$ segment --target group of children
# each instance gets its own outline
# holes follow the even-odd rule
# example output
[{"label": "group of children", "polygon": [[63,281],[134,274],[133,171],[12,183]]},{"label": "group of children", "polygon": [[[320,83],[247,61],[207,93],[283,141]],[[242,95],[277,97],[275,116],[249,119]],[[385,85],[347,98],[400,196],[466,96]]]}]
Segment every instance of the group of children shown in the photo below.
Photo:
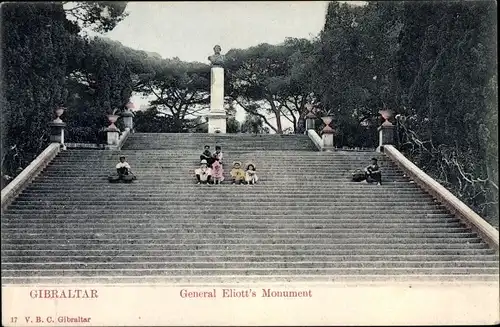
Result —
[{"label": "group of children", "polygon": [[[197,184],[220,184],[224,181],[223,154],[220,146],[216,146],[215,153],[211,154],[209,145],[205,145],[204,151],[200,157],[200,167],[195,170],[195,175],[197,179]],[[243,171],[241,162],[235,161],[231,170],[230,175],[232,179],[232,184],[247,184],[254,185],[258,180],[254,163],[247,163]],[[376,183],[381,186],[381,172],[376,158],[372,158],[372,163],[365,168],[364,172],[360,170],[353,173],[352,180],[356,182],[365,181],[369,183]],[[127,182],[131,182],[137,178],[132,172],[130,166],[125,160],[125,156],[121,155],[120,161],[116,166],[116,173],[109,176],[108,179],[111,182],[117,182],[122,181]]]},{"label": "group of children", "polygon": [[[203,153],[200,156],[200,167],[195,170],[195,175],[197,180],[197,184],[221,184],[224,180],[223,155],[220,145],[215,147],[215,152],[211,154],[209,145],[205,145]],[[259,180],[256,172],[255,164],[251,163],[247,163],[243,171],[241,162],[235,161],[231,170],[230,175],[232,180],[232,184],[246,184],[253,185]]]}]

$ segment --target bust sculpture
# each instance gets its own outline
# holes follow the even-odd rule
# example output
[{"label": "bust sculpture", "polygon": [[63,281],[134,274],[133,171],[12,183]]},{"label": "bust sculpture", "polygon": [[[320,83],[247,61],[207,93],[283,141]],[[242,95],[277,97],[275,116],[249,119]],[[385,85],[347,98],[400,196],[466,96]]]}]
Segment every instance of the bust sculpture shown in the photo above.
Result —
[{"label": "bust sculpture", "polygon": [[208,57],[208,60],[211,62],[212,66],[223,66],[225,58],[223,54],[222,56],[220,53],[221,51],[221,47],[218,45],[217,44],[214,48],[214,54]]}]

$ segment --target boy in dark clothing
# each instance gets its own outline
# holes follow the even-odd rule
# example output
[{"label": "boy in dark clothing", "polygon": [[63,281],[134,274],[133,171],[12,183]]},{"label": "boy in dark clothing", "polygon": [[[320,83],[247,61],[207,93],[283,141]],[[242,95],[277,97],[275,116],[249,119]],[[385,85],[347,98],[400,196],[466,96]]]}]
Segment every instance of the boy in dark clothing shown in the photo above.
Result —
[{"label": "boy in dark clothing", "polygon": [[381,172],[378,165],[378,160],[375,158],[371,158],[372,162],[371,165],[367,166],[365,169],[366,181],[369,183],[377,182],[377,185],[382,185],[381,182]]},{"label": "boy in dark clothing", "polygon": [[204,147],[204,151],[200,156],[200,160],[206,160],[208,168],[209,166],[210,168],[213,162],[213,158],[212,155],[210,151],[210,147],[209,145],[205,145]]}]

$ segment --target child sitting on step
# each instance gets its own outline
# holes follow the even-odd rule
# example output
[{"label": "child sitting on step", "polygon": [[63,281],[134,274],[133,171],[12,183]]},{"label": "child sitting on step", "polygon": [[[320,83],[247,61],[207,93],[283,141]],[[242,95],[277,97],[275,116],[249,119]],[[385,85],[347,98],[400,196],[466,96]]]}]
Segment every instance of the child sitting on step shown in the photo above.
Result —
[{"label": "child sitting on step", "polygon": [[200,183],[206,184],[210,184],[211,180],[211,175],[212,173],[210,168],[207,164],[207,160],[203,159],[200,163],[200,167],[196,169],[195,168],[195,173],[197,180],[197,184],[202,184]]},{"label": "child sitting on step", "polygon": [[203,152],[200,156],[200,160],[206,160],[207,162],[208,167],[212,167],[211,166],[213,159],[212,155],[210,151],[210,147],[209,145],[205,145],[204,147],[204,151]]},{"label": "child sitting on step", "polygon": [[232,184],[239,184],[245,181],[245,172],[241,167],[241,163],[238,161],[235,162],[233,162],[233,167],[231,171],[230,170],[230,174],[232,178]]},{"label": "child sitting on step", "polygon": [[212,165],[212,176],[214,184],[221,184],[224,179],[224,172],[222,164],[220,162],[218,157],[214,157],[214,161]]},{"label": "child sitting on step", "polygon": [[122,180],[126,182],[130,182],[136,178],[133,174],[130,166],[126,161],[126,157],[122,155],[119,159],[120,161],[116,166],[116,174],[114,174],[108,177],[109,182],[116,182],[120,180]]},{"label": "child sitting on step", "polygon": [[223,165],[223,153],[221,151],[221,146],[217,145],[215,148],[215,153],[213,155],[214,160],[216,158],[217,158],[221,165],[222,163]]},{"label": "child sitting on step", "polygon": [[245,180],[248,184],[252,185],[256,183],[258,181],[258,177],[256,173],[255,165],[252,163],[248,163],[246,167],[245,176]]}]

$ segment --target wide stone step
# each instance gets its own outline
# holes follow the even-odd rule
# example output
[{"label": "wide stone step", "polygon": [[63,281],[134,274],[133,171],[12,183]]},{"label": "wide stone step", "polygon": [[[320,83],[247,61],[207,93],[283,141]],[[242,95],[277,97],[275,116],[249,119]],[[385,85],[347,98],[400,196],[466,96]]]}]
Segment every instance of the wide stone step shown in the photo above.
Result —
[{"label": "wide stone step", "polygon": [[[348,182],[344,180],[306,181],[295,181],[292,179],[276,179],[274,180],[265,180],[252,186],[248,185],[235,185],[225,180],[224,183],[228,187],[220,187],[221,190],[239,190],[245,187],[245,192],[253,190],[265,192],[266,191],[278,192],[280,191],[285,194],[292,194],[296,192],[306,192],[316,194],[315,191],[318,190],[318,195],[328,191],[342,193],[362,192],[367,193],[384,192],[425,192],[414,184],[401,181],[396,181],[386,182],[382,185]],[[178,181],[173,182],[168,180],[141,180],[140,177],[132,183],[109,183],[107,178],[65,179],[57,181],[50,179],[45,180],[41,179],[36,180],[29,185],[29,188],[36,187],[40,188],[68,190],[73,188],[77,190],[81,189],[86,190],[93,189],[97,186],[101,189],[124,190],[152,191],[159,190],[165,192],[174,189],[182,191],[188,191],[195,192],[198,190],[204,191],[209,188],[215,189],[214,185],[196,185],[196,180],[194,176],[190,176]]]},{"label": "wide stone step", "polygon": [[[269,175],[274,176],[278,175],[293,176],[306,176],[312,178],[334,176],[341,177],[352,177],[352,170],[348,169],[342,170],[329,170],[318,167],[306,167],[294,170],[290,169],[282,170],[284,169],[266,167],[266,168],[259,167],[257,171],[258,175]],[[77,176],[81,174],[90,174],[97,175],[108,174],[116,171],[115,168],[116,163],[109,165],[105,165],[96,167],[92,166],[83,167],[80,169],[65,169],[58,167],[52,167],[48,170],[43,171],[41,175],[56,177]],[[152,167],[144,166],[140,167],[133,165],[132,171],[146,175],[161,175],[167,173],[171,175],[184,175],[187,173],[194,173],[194,170],[198,168],[197,165],[182,166],[174,167]],[[382,170],[382,176],[396,176],[405,177],[401,172],[394,170]],[[228,165],[225,165],[224,172],[229,174],[232,168]]]},{"label": "wide stone step", "polygon": [[361,241],[357,243],[321,244],[285,244],[284,248],[277,244],[200,244],[173,244],[139,245],[115,243],[102,245],[81,243],[69,244],[65,246],[60,245],[52,247],[48,246],[2,245],[2,258],[12,257],[64,255],[69,257],[74,256],[115,256],[119,255],[132,256],[183,256],[187,257],[198,256],[287,256],[332,255],[348,256],[371,255],[383,257],[388,256],[413,255],[430,255],[435,257],[453,255],[473,255],[479,258],[483,255],[495,255],[494,250],[485,247],[483,243],[477,242],[457,247],[458,243],[433,243],[419,244],[414,242],[406,244],[368,243],[369,249]]},{"label": "wide stone step", "polygon": [[[314,175],[308,176],[306,177],[312,179],[331,177],[351,177],[351,173],[347,172],[331,171],[319,172],[313,168],[293,171],[290,170],[284,171],[277,169],[273,170],[261,169],[257,172],[259,175],[282,176],[282,175],[299,177],[305,174],[314,173]],[[90,168],[79,170],[66,171],[62,170],[44,171],[41,176],[52,177],[70,177],[79,176],[82,174],[92,173],[93,176],[98,175],[109,174],[110,172],[114,172],[114,167],[103,169],[94,169]],[[194,173],[196,167],[188,168],[181,168],[171,169],[167,168],[163,169],[154,169],[133,167],[133,171],[138,175],[139,171],[142,175],[151,176],[159,176],[168,171],[169,176],[184,176],[188,173]],[[403,177],[399,172],[383,172],[382,176]],[[229,175],[230,169],[224,169],[224,172]]]},{"label": "wide stone step", "polygon": [[[418,228],[429,229],[460,228],[465,226],[457,220],[453,222],[445,222],[438,220],[423,222],[407,222],[405,221],[395,222],[380,220],[377,223],[372,220],[359,221],[347,220],[337,221],[339,220],[314,222],[310,220],[304,221],[295,220],[289,221],[278,220],[270,221],[258,221],[247,219],[240,222],[236,220],[217,222],[195,221],[194,219],[189,221],[181,220],[174,221],[152,220],[120,219],[120,217],[107,217],[99,219],[92,219],[92,227],[100,229],[112,228],[116,227],[117,229],[132,226],[135,228],[146,226],[160,228],[202,228],[205,230],[210,230],[215,228],[236,229],[243,229],[250,228],[254,229],[277,228],[281,230],[307,230],[354,229],[381,229],[408,228],[409,230]],[[11,230],[14,232],[18,229],[23,230],[27,229],[50,228],[58,229],[61,228],[84,228],[89,226],[90,222],[77,219],[49,219],[51,220],[18,218],[23,221],[9,220],[14,218],[9,217],[0,225],[7,230]]]},{"label": "wide stone step", "polygon": [[[263,176],[293,176],[298,177],[305,176],[313,179],[332,176],[337,177],[347,177],[350,179],[352,175],[352,170],[329,170],[313,167],[309,167],[296,170],[265,169],[261,168],[257,169],[257,174]],[[92,176],[112,173],[116,172],[115,163],[111,165],[99,167],[88,166],[81,169],[66,170],[51,166],[50,170],[46,170],[41,173],[41,176],[59,177],[76,176],[83,174],[92,174]],[[152,175],[161,176],[167,173],[173,176],[184,176],[187,174],[194,174],[194,170],[198,168],[197,165],[191,165],[187,167],[177,167],[173,168],[169,167],[142,167],[132,166],[132,169],[136,174],[140,173],[144,175]],[[408,178],[398,171],[392,170],[382,170],[382,177],[390,176],[395,177],[403,177]],[[232,167],[224,167],[224,173],[230,174]]]},{"label": "wide stone step", "polygon": [[[16,199],[55,200],[72,199],[101,200],[109,198],[116,198],[116,196],[105,192],[83,192],[76,194],[69,194],[63,191],[55,192],[35,192],[31,191],[21,193]],[[313,194],[301,194],[273,193],[269,192],[264,194],[253,193],[252,199],[248,199],[256,202],[274,197],[278,197],[284,201],[291,200],[300,200],[315,201],[319,202],[323,201],[334,202],[355,202],[359,204],[361,201],[352,197],[352,195],[338,194],[335,195],[327,194],[327,199]],[[132,199],[136,201],[156,201],[169,199],[181,199],[195,195],[191,192],[177,193],[171,193],[132,192],[128,191],[126,192],[120,192],[120,197]],[[397,197],[393,197],[389,199],[378,194],[369,194],[363,195],[362,201],[371,201],[410,202],[419,201],[417,202],[436,201],[429,195],[424,193],[418,194],[401,194]],[[229,192],[224,197],[225,200],[230,199],[243,201],[247,199],[242,198],[240,194]],[[202,200],[210,201],[215,200],[220,200],[219,193],[205,193],[205,195]]]},{"label": "wide stone step", "polygon": [[[327,185],[331,183],[335,183],[350,182],[351,176],[337,176],[333,175],[327,176],[318,176],[311,178],[300,175],[277,175],[258,175],[259,179],[259,184],[275,182],[283,184],[300,183],[307,185]],[[196,181],[195,173],[175,174],[142,174],[135,170],[134,173],[137,177],[136,184],[146,184],[150,182],[166,182],[179,184]],[[97,175],[99,174],[86,175],[77,174],[73,176],[54,176],[46,178],[42,178],[36,182],[47,183],[66,183],[87,181],[94,184],[97,181],[89,181],[92,179],[102,182],[108,182],[107,177],[114,172],[110,171],[105,174]],[[382,176],[382,183],[385,184],[398,182],[399,183],[408,183],[407,178],[396,176]],[[225,182],[230,183],[231,177],[229,173],[224,173]],[[364,185],[368,184],[365,181]]]},{"label": "wide stone step", "polygon": [[[314,153],[319,152],[315,145],[292,144],[265,142],[246,142],[239,144],[226,144],[222,145],[222,151],[230,153],[239,152],[257,152],[261,153],[272,152],[305,152]],[[180,144],[181,145],[156,145],[138,144],[134,146],[124,146],[121,151],[158,151],[168,151],[193,152],[197,152],[201,153],[203,150],[203,145],[197,145],[193,146]],[[211,152],[215,151],[215,147],[211,146]]]},{"label": "wide stone step", "polygon": [[[109,196],[103,200],[86,199],[88,200],[60,199],[51,200],[45,199],[30,199],[18,198],[15,204],[31,206],[53,206],[73,204],[77,207],[86,205],[93,206],[112,207],[110,206],[129,207],[139,205],[144,207],[151,206],[160,206],[193,207],[193,201],[185,198],[141,199],[136,198],[124,200]],[[432,200],[409,201],[411,200],[397,201],[382,199],[368,199],[361,201],[347,201],[336,199],[300,199],[280,199],[280,205],[288,207],[295,207],[308,208],[314,206],[330,206],[336,208],[350,208],[353,206],[365,208],[372,208],[402,207],[409,209],[417,207],[428,207],[439,208],[442,206]],[[205,199],[201,198],[195,200],[195,205],[209,208],[227,204],[227,200]],[[232,199],[231,205],[236,205],[242,207],[255,207],[257,202],[252,199],[240,198],[242,199]],[[263,199],[258,202],[259,207],[275,206],[277,202],[269,198],[266,200]]]},{"label": "wide stone step", "polygon": [[[358,187],[352,184],[348,187],[340,188],[335,185],[319,188],[312,188],[308,186],[287,185],[285,193],[283,187],[272,185],[258,185],[258,187],[245,187],[245,194],[287,194],[292,196],[296,194],[306,194],[314,197],[344,195],[376,194],[382,196],[390,195],[395,196],[402,194],[425,194],[423,190],[418,188],[414,184],[398,183],[387,183],[382,187],[363,183],[363,187]],[[213,186],[189,184],[176,184],[174,188],[171,184],[157,184],[143,185],[118,183],[114,184],[91,181],[77,186],[73,183],[69,183],[62,185],[55,183],[40,183],[36,181],[27,186],[29,187],[22,192],[76,192],[96,192],[117,191],[122,192],[170,194],[174,192],[181,194],[200,194],[202,193],[209,194],[204,191]],[[227,190],[232,192],[240,190],[239,186],[235,185],[227,188],[218,188],[219,191]],[[100,187],[98,189],[94,188],[96,184]]]},{"label": "wide stone step", "polygon": [[[341,189],[347,191],[351,191],[372,192],[385,189],[398,191],[399,190],[415,190],[415,186],[410,183],[402,181],[397,181],[385,182],[381,185],[362,183],[353,183],[341,180],[307,181],[288,179],[271,179],[260,180],[255,186],[240,184],[242,185],[233,185],[233,189],[237,190],[238,188],[245,187],[250,190],[253,186],[256,189],[277,191],[286,189],[286,193],[292,193],[296,190],[325,188],[330,189]],[[99,178],[65,179],[57,181],[51,179],[45,180],[37,180],[32,183],[33,186],[41,186],[51,188],[67,189],[72,187],[88,189],[107,187],[117,190],[122,189],[161,189],[165,190],[173,187],[178,188],[189,189],[205,187],[211,187],[214,185],[196,185],[196,180],[194,176],[176,181],[172,181],[168,179],[158,179],[142,180],[140,177],[132,183],[111,183],[105,178]],[[223,184],[230,186],[232,183],[225,180]]]},{"label": "wide stone step", "polygon": [[436,274],[460,275],[481,274],[498,274],[499,268],[476,268],[472,267],[428,268],[369,268],[358,267],[354,268],[271,268],[273,269],[260,268],[228,269],[230,268],[210,269],[186,269],[182,268],[134,269],[80,269],[76,270],[56,269],[33,270],[29,269],[4,270],[1,277],[15,277],[20,275],[27,276],[54,276],[61,275],[66,277],[71,276],[127,276],[160,275],[187,276],[191,275],[195,276],[210,275],[278,275],[335,275],[337,274],[342,275],[346,274],[357,275],[388,275],[411,274],[419,275]]},{"label": "wide stone step", "polygon": [[[216,197],[206,197],[208,198],[196,199],[196,206],[202,206],[233,205],[254,206],[258,202],[260,207],[269,206],[273,206],[278,200],[282,206],[308,208],[312,206],[352,207],[365,208],[372,206],[383,206],[385,207],[400,206],[411,208],[418,206],[426,207],[431,206],[439,206],[440,204],[431,199],[416,199],[412,198],[402,199],[397,199],[369,198],[362,201],[353,199],[343,198],[325,198],[319,199],[297,198],[280,199],[279,197],[272,197],[253,199],[237,197],[221,199]],[[135,196],[131,196],[131,200],[124,201],[116,198],[116,196],[104,194],[98,197],[89,197],[82,201],[81,198],[68,196],[50,197],[18,197],[14,204],[40,205],[44,206],[49,205],[66,205],[70,204],[87,205],[116,205],[126,207],[136,205],[162,206],[167,205],[174,206],[193,206],[192,202],[181,196],[174,196],[168,197],[164,196],[153,198],[143,198]]]},{"label": "wide stone step", "polygon": [[[50,214],[57,213],[61,214],[82,213],[87,213],[88,215],[105,214],[110,214],[109,210],[113,208],[113,214],[117,215],[130,214],[140,215],[145,212],[158,215],[197,215],[212,219],[216,219],[223,215],[236,215],[242,210],[236,209],[219,210],[213,209],[206,211],[202,211],[194,212],[190,209],[178,208],[154,208],[140,209],[135,207],[129,208],[118,207],[112,208],[76,207],[69,205],[62,207],[47,207],[33,206],[34,208],[23,206],[13,206],[8,208],[10,213],[15,214],[19,213],[24,214]],[[319,209],[312,207],[303,213],[310,216],[327,215],[332,218],[337,217],[345,217],[345,214],[357,215],[360,214],[372,214],[374,210],[370,209],[365,210],[359,209],[344,209],[345,213],[341,213],[335,212],[335,208]],[[438,210],[429,208],[409,210],[404,208],[396,209],[392,208],[391,213],[400,215],[404,214],[412,217],[416,215],[435,214],[441,213],[445,214],[449,212],[443,209]],[[267,208],[265,209],[246,209],[246,214],[265,217],[269,214],[281,214],[283,215],[296,214],[297,212],[293,210],[285,210],[278,208]]]},{"label": "wide stone step", "polygon": [[[67,241],[74,240],[80,240],[80,246],[87,243],[91,248],[98,244],[100,249],[117,243],[124,247],[128,246],[145,248],[166,245],[181,244],[237,244],[322,244],[326,242],[330,244],[340,244],[361,243],[364,238],[366,244],[375,243],[381,244],[420,243],[477,243],[482,242],[475,233],[466,232],[462,233],[458,232],[422,233],[416,232],[382,233],[357,232],[351,233],[346,232],[328,233],[270,233],[258,232],[250,233],[224,232],[207,234],[199,233],[178,233],[158,232],[153,234],[140,232],[124,232],[124,231],[105,233],[97,230],[90,234],[77,231],[71,232],[51,232],[51,239],[59,239]],[[31,248],[71,247],[76,245],[64,243],[44,244],[2,244],[2,249],[6,249],[27,246]],[[2,238],[12,240],[16,239],[20,240],[32,238],[44,239],[46,232],[30,232],[18,235],[7,235],[2,232]],[[112,240],[116,243],[110,244],[98,243],[105,240]],[[159,244],[153,244],[153,240],[157,240]]]},{"label": "wide stone step", "polygon": [[420,269],[427,268],[433,268],[437,269],[446,268],[486,268],[484,269],[498,268],[498,263],[494,261],[425,261],[421,262],[407,261],[353,261],[335,262],[319,261],[293,262],[284,262],[280,261],[272,262],[173,262],[105,262],[95,263],[87,262],[83,263],[77,262],[70,263],[52,262],[51,261],[40,263],[1,263],[2,271],[17,270],[88,270],[92,269],[99,270],[103,269],[124,270],[136,269],[147,270],[170,270],[193,269],[305,269],[336,269],[345,268],[349,269],[360,268],[384,269],[391,268],[397,269],[412,268]]},{"label": "wide stone step", "polygon": [[[255,204],[246,206],[240,205],[236,209],[230,206],[228,210],[219,204],[209,208],[197,208],[193,209],[192,206],[169,205],[161,206],[150,206],[139,208],[137,206],[109,205],[97,207],[86,205],[79,205],[71,203],[55,205],[48,204],[44,205],[18,204],[17,202],[9,207],[9,211],[29,213],[34,210],[39,210],[39,213],[49,212],[66,213],[86,211],[90,214],[94,213],[110,213],[105,211],[113,210],[113,214],[120,214],[126,212],[138,214],[142,213],[146,211],[151,213],[178,214],[190,213],[194,215],[207,215],[207,219],[210,215],[236,214],[242,210],[244,210],[249,214],[266,217],[267,213],[272,213],[276,214],[280,213],[284,215],[296,213],[295,209],[274,207],[260,208],[255,208]],[[372,205],[370,208],[362,209],[351,206],[344,207],[336,206],[332,206],[321,208],[314,206],[303,208],[303,214],[312,216],[322,213],[330,213],[330,215],[340,217],[344,212],[353,214],[357,213],[372,212],[375,210],[389,210],[385,205]],[[418,213],[445,213],[448,211],[444,208],[420,207],[422,206],[407,207],[403,206],[397,207],[392,206],[389,211],[396,213],[412,215]],[[339,213],[340,210],[344,211]]]},{"label": "wide stone step", "polygon": [[2,217],[2,223],[16,224],[23,223],[48,223],[52,222],[57,223],[69,223],[73,221],[80,222],[84,224],[101,222],[106,223],[121,223],[125,224],[134,223],[156,223],[175,224],[179,223],[194,224],[218,224],[227,223],[250,224],[279,224],[283,225],[308,224],[322,224],[326,225],[345,224],[374,224],[378,225],[391,224],[416,224],[459,223],[459,219],[450,214],[421,214],[413,216],[409,218],[405,215],[393,213],[373,214],[374,213],[360,214],[342,214],[340,218],[338,214],[334,216],[330,213],[312,216],[306,216],[296,213],[292,215],[287,215],[277,214],[258,217],[241,213],[234,215],[224,215],[218,216],[216,221],[214,218],[207,220],[205,216],[195,217],[188,213],[181,215],[146,213],[136,214],[126,213],[118,214],[102,213],[98,215],[85,213],[67,214],[63,214],[55,212],[48,214],[25,214],[6,212]]},{"label": "wide stone step", "polygon": [[[370,197],[364,197],[361,201],[352,197],[340,197],[330,196],[322,198],[316,198],[304,196],[291,197],[285,197],[281,198],[277,195],[257,196],[251,199],[242,197],[236,193],[228,194],[222,201],[219,194],[211,194],[197,201],[198,204],[205,203],[225,203],[229,200],[238,203],[258,203],[262,201],[264,203],[272,201],[277,198],[285,204],[291,202],[297,203],[330,204],[337,205],[341,204],[362,206],[364,207],[373,203],[384,203],[388,205],[394,203],[406,204],[419,203],[423,205],[438,203],[437,201],[429,197],[403,196],[396,198]],[[25,193],[17,196],[16,201],[21,202],[29,202],[38,203],[36,202],[68,201],[81,202],[82,197],[86,202],[93,201],[118,202],[122,204],[130,203],[134,204],[135,202],[140,201],[146,202],[150,204],[158,202],[181,203],[186,202],[186,198],[181,195],[165,195],[143,196],[130,194],[128,198],[134,200],[127,200],[126,203],[123,200],[117,199],[115,195],[103,193],[90,195],[60,194],[43,193],[38,195],[34,194]],[[126,199],[125,195],[119,194]]]},{"label": "wide stone step", "polygon": [[[60,199],[56,200],[28,199],[17,199],[13,207],[22,205],[28,208],[32,206],[42,207],[47,206],[71,205],[77,208],[87,206],[100,206],[101,208],[118,207],[133,207],[140,204],[143,208],[153,208],[169,206],[169,208],[176,207],[180,208],[185,207],[193,208],[194,212],[221,206],[227,209],[227,206],[238,206],[238,209],[256,207],[256,202],[245,198],[237,199],[233,199],[229,204],[227,200],[199,199],[194,198],[191,200],[184,198],[165,198],[161,200],[126,200],[108,197],[103,200],[86,200]],[[396,208],[416,209],[420,208],[425,209],[431,208],[440,209],[445,206],[433,201],[395,201],[379,199],[360,201],[328,201],[328,199],[291,199],[280,201],[280,205],[289,209],[297,207],[302,208],[306,208],[319,207],[316,209],[325,209],[329,206],[337,210],[348,209],[380,209],[384,208],[388,210]],[[271,198],[259,202],[258,206],[262,208],[267,207],[276,207],[276,199]]]},{"label": "wide stone step", "polygon": [[354,263],[359,262],[370,262],[383,260],[385,262],[403,262],[407,263],[424,262],[495,262],[494,267],[498,267],[498,255],[492,255],[413,255],[412,254],[404,255],[383,256],[377,255],[354,255],[350,256],[342,255],[270,255],[249,256],[245,255],[223,256],[200,256],[196,255],[186,256],[168,256],[159,254],[157,255],[131,255],[127,256],[123,255],[111,256],[92,255],[84,256],[63,256],[50,253],[49,255],[31,256],[4,256],[1,263],[80,263],[96,263],[103,262],[108,263],[119,262],[123,263],[134,262],[160,262],[167,263],[171,262],[182,263],[190,263],[194,262],[199,263],[228,262],[243,262],[247,264],[253,263],[280,262],[293,262],[297,263],[304,262],[350,262]]},{"label": "wide stone step", "polygon": [[[371,228],[365,227],[354,228],[342,227],[329,228],[327,227],[298,230],[294,228],[263,227],[255,226],[243,229],[244,228],[231,227],[230,225],[214,226],[200,228],[183,226],[179,227],[169,226],[137,226],[132,225],[124,226],[73,226],[61,225],[54,228],[54,226],[43,226],[39,227],[27,226],[14,228],[8,227],[3,228],[3,234],[6,239],[10,238],[11,234],[27,232],[32,233],[41,233],[49,231],[51,235],[57,235],[61,233],[71,234],[94,233],[98,230],[99,232],[106,233],[112,232],[123,233],[129,232],[134,233],[140,230],[141,233],[149,232],[150,233],[169,234],[174,233],[180,236],[181,235],[193,233],[204,233],[224,234],[230,236],[241,233],[243,237],[245,233],[254,233],[258,232],[267,233],[272,233],[273,237],[277,235],[283,235],[294,234],[298,236],[309,235],[316,235],[319,237],[348,233],[357,234],[372,233],[376,234],[399,233],[424,233],[428,235],[438,233],[469,233],[470,229],[463,227],[434,227],[428,228],[417,226],[403,226],[387,227],[381,228],[376,226]],[[58,234],[53,234],[55,229]]]},{"label": "wide stone step", "polygon": [[55,284],[67,281],[71,283],[76,283],[89,285],[102,284],[113,285],[123,283],[160,283],[185,284],[222,283],[226,284],[231,283],[249,283],[253,282],[262,283],[271,283],[275,282],[284,283],[292,281],[297,282],[410,282],[491,282],[498,283],[498,274],[452,275],[448,274],[444,275],[440,274],[426,275],[413,274],[387,275],[342,275],[338,274],[334,275],[259,275],[251,276],[232,275],[218,276],[211,275],[191,276],[159,276],[152,274],[151,275],[133,276],[119,276],[121,277],[103,275],[99,276],[69,276],[45,277],[41,276],[23,277],[2,277],[2,284]]},{"label": "wide stone step", "polygon": [[[334,153],[323,152],[299,151],[257,151],[247,150],[243,151],[233,150],[229,151],[225,150],[223,152],[224,160],[240,158],[257,158],[272,162],[272,159],[279,159],[281,163],[288,163],[291,161],[298,163],[305,161],[320,164],[328,162],[334,162],[347,165],[353,163],[364,163],[369,164],[372,158],[377,158],[380,164],[392,164],[392,160],[388,157],[382,154],[373,153],[368,156],[358,156],[354,155],[344,156],[340,156]],[[121,155],[125,155],[129,158],[136,160],[151,160],[162,159],[171,161],[176,159],[185,161],[199,158],[203,151],[202,149],[185,151],[177,150],[149,151],[135,150],[131,151],[109,152],[105,151],[70,153],[60,152],[54,160],[59,161],[72,161],[83,162],[80,160],[86,158],[92,161],[115,160]]]},{"label": "wide stone step", "polygon": [[[252,161],[258,169],[265,167],[279,169],[279,167],[301,168],[316,167],[325,170],[333,171],[336,170],[359,169],[363,169],[370,163],[365,161],[353,162],[339,162],[325,158],[321,160],[317,159],[304,160],[281,158],[279,160],[270,156],[269,158],[257,157],[245,157],[247,158],[236,157],[232,158],[228,157],[224,157],[223,166],[227,167],[231,167],[233,161],[241,161],[243,165],[248,161]],[[140,157],[133,157],[127,156],[127,161],[133,167],[187,167],[199,165],[200,159],[199,154],[188,158],[164,158],[158,157],[154,158]],[[83,168],[85,163],[92,167],[113,167],[118,161],[119,156],[107,159],[77,158],[68,158],[68,160],[56,159],[50,166],[65,168]],[[381,170],[390,169],[397,170],[397,167],[390,163],[380,162],[379,165]]]},{"label": "wide stone step", "polygon": [[[225,179],[220,188],[230,187],[237,188],[246,187],[247,189],[252,187],[266,189],[274,188],[274,190],[292,188],[298,189],[309,188],[341,188],[345,190],[360,190],[368,193],[373,192],[377,189],[396,189],[403,188],[408,185],[408,189],[412,189],[412,184],[402,179],[385,179],[382,176],[382,185],[363,183],[351,183],[349,178],[335,178],[311,180],[307,180],[300,178],[283,177],[275,178],[266,176],[264,177],[259,176],[259,181],[254,185],[240,184],[238,185],[232,184],[232,179],[225,175]],[[197,181],[195,175],[186,174],[186,176],[175,179],[167,176],[160,178],[144,178],[140,175],[131,183],[110,183],[107,176],[79,177],[60,179],[38,179],[31,184],[35,185],[65,188],[74,185],[80,187],[100,187],[105,185],[114,186],[115,190],[123,184],[130,189],[148,189],[154,187],[160,187],[165,185],[168,188],[177,187],[190,188],[195,187],[199,188],[214,187],[213,185],[196,185]],[[289,193],[287,191],[282,193]],[[350,185],[357,184],[353,186]]]}]

